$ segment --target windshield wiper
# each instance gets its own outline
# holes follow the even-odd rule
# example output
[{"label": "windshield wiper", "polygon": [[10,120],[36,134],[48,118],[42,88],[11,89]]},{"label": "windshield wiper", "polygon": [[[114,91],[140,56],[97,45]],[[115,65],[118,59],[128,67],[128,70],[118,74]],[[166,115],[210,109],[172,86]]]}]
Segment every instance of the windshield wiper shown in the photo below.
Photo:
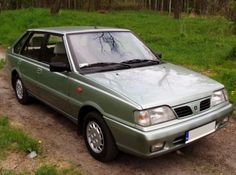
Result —
[{"label": "windshield wiper", "polygon": [[110,62],[98,62],[100,63],[96,63],[87,65],[80,67],[81,71],[81,73],[85,74],[90,73],[100,72],[111,71],[115,70],[128,69],[132,67],[129,65],[124,64],[120,63]]},{"label": "windshield wiper", "polygon": [[145,65],[148,64],[157,64],[161,63],[157,60],[142,59],[132,59],[134,60],[129,60],[121,62],[123,64],[135,64],[144,63]]},{"label": "windshield wiper", "polygon": [[107,68],[111,67],[118,68],[131,68],[129,67],[131,66],[127,65],[121,63],[111,62],[98,62],[100,63],[95,63],[83,66],[84,67],[80,67],[80,69],[89,68],[97,67],[102,68]]},{"label": "windshield wiper", "polygon": [[120,63],[108,62],[98,62],[100,63],[96,63],[90,64],[80,67],[81,69],[86,68],[97,67],[101,67],[105,66],[116,65]]}]

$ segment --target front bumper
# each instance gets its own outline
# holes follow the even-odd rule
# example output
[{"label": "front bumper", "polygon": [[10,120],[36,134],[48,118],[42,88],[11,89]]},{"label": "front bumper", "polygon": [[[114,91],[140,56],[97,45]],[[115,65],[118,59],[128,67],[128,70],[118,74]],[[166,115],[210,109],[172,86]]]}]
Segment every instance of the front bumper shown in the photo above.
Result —
[{"label": "front bumper", "polygon": [[[178,119],[178,123],[150,131],[142,131],[140,130],[115,121],[108,118],[104,117],[114,137],[116,142],[119,149],[125,152],[133,154],[138,156],[147,158],[149,157],[153,157],[167,153],[180,148],[186,145],[185,140],[185,135],[187,131],[194,129],[209,123],[216,120],[216,130],[223,127],[226,123],[222,120],[226,117],[230,116],[233,110],[233,104],[227,103],[221,106],[216,109],[212,109],[200,115],[192,117],[186,120]],[[163,149],[155,152],[151,152],[151,146],[158,143],[163,143],[161,142],[165,142]]]}]

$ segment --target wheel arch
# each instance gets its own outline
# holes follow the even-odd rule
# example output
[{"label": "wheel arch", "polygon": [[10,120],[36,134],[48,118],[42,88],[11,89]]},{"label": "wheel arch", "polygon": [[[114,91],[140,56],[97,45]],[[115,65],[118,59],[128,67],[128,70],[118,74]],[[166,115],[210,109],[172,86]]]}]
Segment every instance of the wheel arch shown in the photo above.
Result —
[{"label": "wheel arch", "polygon": [[104,112],[98,105],[91,103],[93,104],[89,103],[88,103],[84,105],[80,108],[78,115],[78,133],[81,134],[82,134],[83,129],[83,125],[86,114],[88,114],[90,112],[94,111],[100,113],[102,116]]}]

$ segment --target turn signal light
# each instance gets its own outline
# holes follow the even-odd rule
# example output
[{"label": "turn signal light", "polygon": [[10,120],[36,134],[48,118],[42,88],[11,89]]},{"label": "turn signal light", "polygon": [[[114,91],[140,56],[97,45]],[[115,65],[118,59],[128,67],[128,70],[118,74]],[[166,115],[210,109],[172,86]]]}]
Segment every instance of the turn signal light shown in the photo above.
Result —
[{"label": "turn signal light", "polygon": [[76,90],[77,93],[80,93],[84,90],[80,87],[77,87]]}]

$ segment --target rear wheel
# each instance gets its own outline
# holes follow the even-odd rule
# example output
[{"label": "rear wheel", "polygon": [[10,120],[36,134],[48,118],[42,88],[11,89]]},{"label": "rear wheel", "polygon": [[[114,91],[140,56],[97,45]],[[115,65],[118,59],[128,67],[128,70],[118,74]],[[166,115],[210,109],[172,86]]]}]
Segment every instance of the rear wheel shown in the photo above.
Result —
[{"label": "rear wheel", "polygon": [[102,117],[98,112],[91,112],[86,115],[84,123],[83,131],[85,141],[87,148],[92,156],[96,159],[103,162],[111,161],[117,157],[118,151],[113,137],[108,127]]},{"label": "rear wheel", "polygon": [[15,79],[14,86],[15,84],[14,88],[17,100],[22,104],[26,104],[30,102],[29,101],[30,98],[26,89],[24,86],[24,85],[21,79],[17,76]]}]

